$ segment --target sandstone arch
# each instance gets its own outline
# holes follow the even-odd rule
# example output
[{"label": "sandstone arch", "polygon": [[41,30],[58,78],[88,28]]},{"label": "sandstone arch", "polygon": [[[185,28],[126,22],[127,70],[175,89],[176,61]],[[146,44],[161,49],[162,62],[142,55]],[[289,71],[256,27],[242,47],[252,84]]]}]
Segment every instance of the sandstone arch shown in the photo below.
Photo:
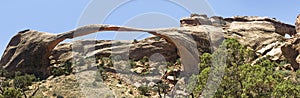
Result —
[{"label": "sandstone arch", "polygon": [[[179,55],[187,59],[182,59],[183,65],[184,63],[183,69],[184,67],[185,72],[194,73],[198,71],[198,65],[199,60],[197,50],[192,49],[196,42],[191,39],[193,38],[188,38],[188,34],[184,32],[188,32],[192,30],[188,30],[179,28],[163,29],[150,29],[152,30],[144,29],[134,28],[119,26],[109,25],[96,24],[90,25],[85,26],[66,32],[58,34],[54,34],[29,30],[24,31],[20,32],[12,38],[7,47],[1,59],[0,64],[3,68],[8,70],[12,72],[19,71],[25,73],[30,73],[35,74],[42,78],[45,78],[51,74],[48,69],[50,65],[49,63],[49,59],[51,52],[55,47],[57,45],[61,42],[67,39],[70,39],[98,32],[105,31],[130,31],[147,32],[154,35],[158,36],[167,40],[167,42],[171,43],[176,46],[180,50]],[[180,36],[176,35],[180,34]]]}]

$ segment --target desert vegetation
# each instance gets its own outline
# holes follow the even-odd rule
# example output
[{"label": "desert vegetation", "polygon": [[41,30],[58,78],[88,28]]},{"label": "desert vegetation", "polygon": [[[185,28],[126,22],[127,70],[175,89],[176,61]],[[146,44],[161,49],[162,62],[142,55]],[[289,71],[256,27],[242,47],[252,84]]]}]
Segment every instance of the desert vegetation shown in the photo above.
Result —
[{"label": "desert vegetation", "polygon": [[[255,57],[252,51],[248,49],[244,46],[238,43],[238,41],[234,39],[228,39],[223,42],[222,47],[227,47],[226,52],[228,57],[226,63],[225,73],[222,78],[221,83],[214,96],[216,98],[224,97],[245,98],[278,97],[286,98],[287,97],[300,97],[300,71],[282,70],[277,70],[288,62],[282,61],[278,62],[269,60],[268,57],[262,58],[254,64],[251,63]],[[193,76],[198,79],[198,86],[193,90],[193,94],[197,97],[201,94],[206,87],[206,83],[208,78],[211,71],[218,71],[218,68],[212,68],[217,66],[212,66],[213,62],[215,62],[212,58],[216,57],[222,53],[222,51],[217,51],[213,53],[205,53],[200,57],[201,61],[199,65],[200,69],[201,69],[199,75]],[[202,96],[206,96],[205,94]]]},{"label": "desert vegetation", "polygon": [[[197,85],[192,90],[191,97],[198,98],[202,93],[202,96],[209,96],[202,92],[205,89],[211,89],[207,86],[207,82],[209,75],[220,75],[217,73],[213,73],[224,70],[224,75],[221,80],[212,80],[215,81],[222,81],[213,97],[217,98],[222,97],[239,97],[243,98],[264,97],[300,97],[300,71],[295,71],[283,68],[289,62],[285,60],[281,61],[271,61],[268,56],[260,59],[253,63],[253,61],[257,58],[252,50],[242,45],[236,39],[226,39],[222,44],[219,49],[212,53],[203,53],[200,57],[201,62],[199,64],[200,71],[198,75],[195,75],[190,78],[195,78]],[[0,98],[18,98],[25,97],[25,98],[34,96],[36,92],[39,88],[34,88],[33,92],[26,92],[33,82],[40,80],[33,75],[23,74],[16,72],[14,77],[8,78],[1,78]],[[172,88],[168,85],[174,83],[175,85],[177,81],[167,81],[166,77],[163,76],[161,81],[152,86],[143,85],[136,88],[139,94],[136,98],[140,98],[157,94],[161,97],[166,95]],[[109,68],[112,67],[112,59],[109,57],[98,58],[98,64],[97,66],[98,70],[95,81],[105,81],[109,76],[108,71],[113,71]],[[52,67],[52,75],[54,76],[69,75],[73,73],[73,64],[70,62],[65,62],[56,67]],[[142,59],[137,61],[129,60],[131,68],[143,67],[146,70],[139,72],[134,72],[142,76],[152,72],[149,70],[149,59],[147,56]],[[179,58],[175,63],[168,62],[166,63],[167,67],[165,74],[170,73],[178,73],[181,71],[175,72],[172,70],[178,69],[181,63]],[[215,63],[221,61],[213,61],[218,59],[213,59],[224,55],[225,52],[227,56],[225,66],[221,66]],[[7,72],[2,68],[0,72],[1,77],[4,77]]]},{"label": "desert vegetation", "polygon": [[[38,80],[34,75],[24,74],[19,73],[21,72],[16,72],[14,77],[6,79],[6,78],[1,79],[0,82],[1,87],[0,88],[0,98],[30,98],[34,96],[36,92],[39,88],[37,87],[35,91],[28,93],[25,92],[30,88],[27,88],[33,84],[33,82],[38,81]],[[6,73],[5,70],[0,71],[3,73]]]}]

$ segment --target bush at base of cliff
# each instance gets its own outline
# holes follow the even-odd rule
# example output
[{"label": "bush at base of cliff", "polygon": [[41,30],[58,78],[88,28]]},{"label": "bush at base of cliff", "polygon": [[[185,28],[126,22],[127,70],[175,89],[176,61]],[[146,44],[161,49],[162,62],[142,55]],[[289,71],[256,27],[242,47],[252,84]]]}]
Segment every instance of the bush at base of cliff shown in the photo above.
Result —
[{"label": "bush at base of cliff", "polygon": [[51,74],[55,76],[68,75],[72,73],[73,71],[73,65],[71,61],[67,61],[61,64],[63,66],[54,67],[54,65],[51,69]]},{"label": "bush at base of cliff", "polygon": [[22,98],[22,94],[20,89],[10,88],[6,88],[3,93],[2,96],[0,94],[0,98]]},{"label": "bush at base of cliff", "polygon": [[[30,86],[32,85],[34,81],[38,80],[34,75],[30,75],[26,74],[22,75],[20,72],[16,72],[15,75],[16,76],[12,78],[8,78],[1,80],[0,81],[0,86],[1,84],[0,91],[1,89],[0,98],[21,98],[23,96],[26,98],[26,96],[25,91],[28,90],[28,86]],[[30,96],[31,98],[34,94]]]},{"label": "bush at base of cliff", "polygon": [[[255,97],[300,97],[300,85],[299,87],[300,81],[300,71],[296,72],[290,71],[284,71],[278,70],[277,72],[274,68],[280,65],[275,62],[270,61],[268,58],[264,58],[259,61],[256,64],[252,65],[250,64],[254,57],[253,52],[240,44],[239,44],[237,40],[233,39],[226,39],[220,47],[226,47],[227,58],[226,62],[226,66],[224,75],[222,78],[221,83],[214,96],[215,98],[226,97],[242,98]],[[219,68],[213,68],[213,58],[223,53],[218,50],[212,54],[207,53],[203,54],[200,58],[201,62],[198,66],[201,68],[198,76],[198,86],[194,89],[193,93],[197,98],[201,94],[205,96],[202,92],[206,85],[207,80],[211,71],[217,70]],[[220,67],[218,66],[214,65],[214,67]]]},{"label": "bush at base of cliff", "polygon": [[16,88],[20,88],[22,90],[26,90],[28,86],[31,86],[33,82],[37,80],[35,76],[34,75],[30,75],[27,74],[23,75],[16,75],[14,79],[13,80],[13,86]]},{"label": "bush at base of cliff", "polygon": [[289,80],[285,80],[287,81],[284,81],[275,86],[274,91],[272,94],[272,96],[283,97],[293,97],[291,96],[296,97],[300,97],[300,83],[296,83]]}]

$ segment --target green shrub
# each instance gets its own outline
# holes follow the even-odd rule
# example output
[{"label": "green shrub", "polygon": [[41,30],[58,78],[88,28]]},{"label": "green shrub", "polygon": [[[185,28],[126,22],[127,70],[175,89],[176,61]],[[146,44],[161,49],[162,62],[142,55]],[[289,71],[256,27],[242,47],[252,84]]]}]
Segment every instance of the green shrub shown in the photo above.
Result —
[{"label": "green shrub", "polygon": [[73,72],[73,68],[72,67],[73,65],[71,61],[68,61],[63,64],[63,68],[65,72],[65,74],[69,75],[70,74]]},{"label": "green shrub", "polygon": [[205,69],[206,68],[207,68],[211,66],[211,63],[212,55],[208,53],[204,53],[204,54],[200,56],[200,60],[199,67],[200,71],[198,72],[203,72],[201,71]]},{"label": "green shrub", "polygon": [[1,97],[0,95],[0,97],[5,98],[22,98],[22,94],[20,89],[16,88],[18,89],[12,88],[6,88],[3,93]]},{"label": "green shrub", "polygon": [[6,70],[1,67],[3,66],[0,66],[0,77],[5,77],[8,73]]},{"label": "green shrub", "polygon": [[65,74],[65,72],[62,68],[58,67],[52,67],[51,70],[52,75],[56,76],[60,76]]},{"label": "green shrub", "polygon": [[143,86],[138,87],[138,89],[142,95],[148,96],[151,89],[151,88],[145,85],[141,85]]},{"label": "green shrub", "polygon": [[220,48],[226,47],[226,55],[224,52],[217,50],[212,54],[208,53],[204,53],[200,58],[200,62],[199,66],[200,68],[200,72],[198,76],[198,86],[193,90],[193,94],[197,97],[201,94],[204,88],[208,88],[206,83],[209,75],[219,75],[213,73],[220,71],[221,64],[214,64],[223,61],[215,61],[221,59],[215,59],[216,57],[221,56],[227,55],[226,62],[226,69],[224,69],[225,73],[222,79],[218,89],[214,96],[215,98],[224,97],[234,97],[232,98],[249,97],[267,98],[274,97],[300,97],[300,88],[299,84],[300,71],[295,72],[289,71],[275,71],[275,67],[281,66],[287,62],[283,61],[279,64],[275,62],[268,59],[268,57],[262,59],[257,62],[253,65],[251,65],[253,60],[255,56],[252,51],[238,43],[238,41],[234,39],[226,39],[222,44]]},{"label": "green shrub", "polygon": [[199,75],[198,76],[198,81],[199,85],[195,88],[196,93],[202,93],[200,92],[198,91],[202,91],[205,86],[206,82],[207,84],[207,79],[209,76],[209,72],[212,70],[210,69],[212,68],[208,67],[204,69],[203,69]]},{"label": "green shrub", "polygon": [[103,62],[104,66],[112,67],[113,66],[113,62],[110,58],[106,57],[102,57],[104,58],[101,58],[102,62]]},{"label": "green shrub", "polygon": [[67,61],[63,63],[62,62],[62,66],[54,67],[51,68],[51,74],[55,76],[68,75],[72,73],[73,73],[73,63],[71,61]]},{"label": "green shrub", "polygon": [[293,97],[297,98],[300,97],[300,93],[299,95],[300,89],[300,84],[298,83],[293,83],[292,81],[288,80],[281,82],[277,84],[274,88],[274,92],[273,90],[272,95],[273,96],[284,98]]},{"label": "green shrub", "polygon": [[1,82],[1,86],[2,88],[9,87],[10,87],[9,81],[5,81],[5,80]]},{"label": "green shrub", "polygon": [[166,65],[169,67],[171,67],[175,65],[171,62],[166,62]]},{"label": "green shrub", "polygon": [[180,58],[179,57],[176,61],[176,65],[177,64],[181,65],[182,63]]},{"label": "green shrub", "polygon": [[33,75],[24,74],[26,75],[18,76],[19,75],[15,76],[15,77],[13,81],[13,84],[15,88],[20,88],[22,90],[28,89],[26,88],[31,85],[32,85],[33,82],[37,80],[35,76]]},{"label": "green shrub", "polygon": [[149,62],[149,58],[146,56],[144,56],[140,61],[144,64],[147,62]]},{"label": "green shrub", "polygon": [[106,72],[103,66],[99,66],[101,67],[98,67],[98,72],[96,72],[95,79],[95,81],[99,82],[100,81],[106,80],[108,77],[105,73]]},{"label": "green shrub", "polygon": [[[30,86],[34,83],[33,82],[38,80],[34,75],[24,74],[24,75],[19,72],[15,72],[15,76],[11,78],[6,79],[1,81],[1,85],[0,90],[1,88],[0,98],[21,98],[23,94],[25,98],[26,98],[26,96],[25,91],[28,90],[28,86]],[[13,82],[10,82],[11,81]]]},{"label": "green shrub", "polygon": [[[156,84],[152,89],[152,90],[157,91],[158,94],[159,94],[160,98],[162,98],[162,95],[161,94],[163,93],[163,94],[167,94],[168,89],[171,87],[169,85],[168,83],[164,83],[161,81]],[[161,92],[163,92],[161,93]]]},{"label": "green shrub", "polygon": [[130,63],[131,68],[136,68],[137,66],[134,60],[129,60],[129,65]]}]

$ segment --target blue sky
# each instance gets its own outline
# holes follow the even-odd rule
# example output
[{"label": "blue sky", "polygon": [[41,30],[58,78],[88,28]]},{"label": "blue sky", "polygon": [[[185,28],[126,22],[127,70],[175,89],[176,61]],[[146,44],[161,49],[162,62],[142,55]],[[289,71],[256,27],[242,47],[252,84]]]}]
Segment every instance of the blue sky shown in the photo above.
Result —
[{"label": "blue sky", "polygon": [[[87,19],[86,18],[83,22],[82,15],[88,13],[88,11],[84,12],[88,8],[87,6],[91,7],[99,5],[105,5],[104,2],[100,2],[99,4],[91,4],[89,0],[22,0],[4,0],[0,2],[0,28],[0,40],[1,38],[0,47],[0,54],[2,54],[5,48],[11,37],[15,35],[19,31],[26,29],[29,29],[54,33],[58,33],[67,31],[73,29],[78,26],[87,24],[92,23],[108,23],[120,25],[124,25],[135,26],[139,27],[138,23],[142,17],[147,16],[146,14],[128,21],[128,17],[133,17],[129,15],[134,15],[135,12],[140,12],[147,11],[151,10],[161,12],[159,13],[151,13],[152,17],[158,17],[162,13],[166,13],[170,14],[174,18],[169,20],[167,18],[164,20],[174,24],[158,25],[152,25],[146,27],[154,27],[152,28],[163,26],[169,27],[170,26],[177,26],[176,23],[180,18],[190,15],[184,9],[176,8],[176,5],[167,5],[171,8],[164,8],[166,5],[165,0],[143,0],[136,0],[138,4],[134,7],[130,6],[130,4],[120,7],[120,9],[111,14],[109,18],[104,22],[100,21],[95,21]],[[238,15],[257,16],[267,16],[276,18],[281,21],[291,24],[294,24],[295,18],[300,12],[299,1],[297,0],[252,0],[207,0],[208,3],[213,10],[216,15],[225,17],[229,17]],[[110,37],[114,36],[109,34],[101,38]],[[151,22],[155,23],[157,21],[147,20],[151,25]],[[98,14],[101,13],[101,9],[98,9]],[[199,4],[200,9],[204,5]],[[158,9],[147,9],[152,7]],[[105,3],[109,2],[108,0]]]}]

